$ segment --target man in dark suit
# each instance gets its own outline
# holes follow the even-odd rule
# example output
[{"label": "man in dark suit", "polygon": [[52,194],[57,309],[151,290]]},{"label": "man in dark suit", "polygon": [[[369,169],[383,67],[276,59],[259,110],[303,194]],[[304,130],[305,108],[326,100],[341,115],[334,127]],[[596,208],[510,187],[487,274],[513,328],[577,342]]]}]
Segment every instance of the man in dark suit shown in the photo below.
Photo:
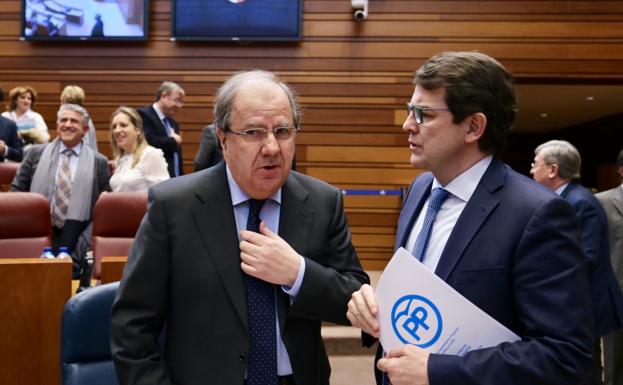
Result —
[{"label": "man in dark suit", "polygon": [[51,203],[53,244],[56,254],[61,246],[68,247],[74,260],[74,278],[79,278],[80,269],[84,255],[91,247],[91,222],[93,208],[101,192],[110,190],[107,158],[84,145],[82,140],[89,128],[88,124],[89,118],[87,111],[81,106],[74,104],[62,104],[57,115],[57,138],[48,144],[32,146],[28,151],[13,180],[10,191],[27,191],[40,193],[48,199]]},{"label": "man in dark suit", "polygon": [[[604,336],[623,326],[623,295],[613,272],[610,259],[607,217],[601,205],[589,190],[579,185],[581,165],[581,156],[577,149],[569,142],[560,140],[552,140],[538,146],[535,150],[535,155],[530,172],[535,180],[555,192],[570,203],[574,209],[580,226],[580,239],[589,270],[589,279],[595,325],[595,334],[597,338],[595,345],[595,355],[599,358],[601,350],[599,336]],[[603,384],[600,360],[595,360],[595,366],[587,384]]]},{"label": "man in dark suit", "polygon": [[183,175],[182,139],[179,126],[174,117],[177,112],[183,105],[183,100],[186,92],[177,84],[173,82],[165,81],[159,87],[156,92],[155,102],[150,106],[139,108],[138,111],[143,121],[143,128],[148,143],[154,147],[162,149],[168,165],[168,170],[171,177]]},{"label": "man in dark suit", "polygon": [[194,171],[199,171],[214,166],[223,159],[222,151],[219,140],[216,133],[216,128],[214,124],[208,124],[202,128],[198,151],[194,159]]},{"label": "man in dark suit", "polygon": [[[619,184],[618,186],[612,189],[596,194],[596,197],[603,207],[606,213],[608,221],[611,262],[620,287],[623,288],[623,184]],[[623,385],[623,330],[619,330],[604,337],[604,356],[605,382],[608,385]],[[623,181],[623,150],[621,150],[617,156],[618,175]]]},{"label": "man in dark suit", "polygon": [[[412,250],[424,265],[463,296],[520,337],[520,341],[501,343],[496,346],[470,350],[462,356],[431,353],[413,344],[389,351],[376,365],[394,385],[413,384],[449,385],[546,384],[582,384],[592,364],[592,320],[586,267],[577,237],[577,221],[569,204],[533,181],[515,172],[498,160],[517,113],[512,75],[496,60],[478,52],[445,52],[430,58],[414,75],[415,90],[408,107],[409,113],[403,127],[409,138],[412,165],[429,171],[416,178],[410,187],[399,219],[395,246]],[[347,316],[353,325],[363,329],[366,344],[379,335],[380,327],[376,317],[378,307],[373,290],[369,285],[363,285],[348,304]]]},{"label": "man in dark suit", "polygon": [[[148,212],[137,233],[112,312],[112,352],[120,384],[200,384],[213,382],[224,385],[263,384],[329,385],[330,368],[320,333],[321,321],[348,324],[343,310],[353,292],[369,280],[361,267],[352,244],[339,190],[323,182],[291,170],[296,134],[300,126],[299,108],[290,89],[270,72],[255,70],[236,74],[224,83],[216,95],[214,111],[215,122],[225,161],[213,167],[159,184],[150,190]],[[162,350],[157,339],[167,325]]]},{"label": "man in dark suit", "polygon": [[6,117],[0,117],[0,163],[6,159],[12,160],[18,162],[22,161],[23,153],[22,144],[18,134],[16,123]]}]

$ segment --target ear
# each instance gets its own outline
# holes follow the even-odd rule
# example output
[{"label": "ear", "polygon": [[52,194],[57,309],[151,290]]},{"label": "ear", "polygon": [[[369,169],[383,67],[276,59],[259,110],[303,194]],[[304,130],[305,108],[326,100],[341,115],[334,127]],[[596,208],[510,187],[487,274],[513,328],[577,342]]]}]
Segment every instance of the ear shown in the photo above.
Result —
[{"label": "ear", "polygon": [[548,165],[546,166],[549,167],[548,177],[551,179],[556,178],[559,174],[559,165],[555,163],[554,164]]},{"label": "ear", "polygon": [[227,139],[226,135],[220,127],[216,127],[216,133],[222,148],[224,148],[225,149],[227,145],[226,139]]},{"label": "ear", "polygon": [[623,166],[622,166],[618,168],[618,173],[623,179]]},{"label": "ear", "polygon": [[486,114],[479,112],[467,117],[467,129],[465,133],[465,139],[466,143],[474,143],[478,141],[484,134],[486,129],[487,121]]}]

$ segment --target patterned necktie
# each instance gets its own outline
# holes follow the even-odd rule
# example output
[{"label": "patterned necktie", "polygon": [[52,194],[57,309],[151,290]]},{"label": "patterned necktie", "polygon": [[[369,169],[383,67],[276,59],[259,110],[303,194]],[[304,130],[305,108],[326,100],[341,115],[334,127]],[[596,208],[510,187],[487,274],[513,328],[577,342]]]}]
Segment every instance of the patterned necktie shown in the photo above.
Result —
[{"label": "patterned necktie", "polygon": [[413,251],[413,255],[420,261],[422,261],[424,257],[432,231],[432,227],[439,209],[449,194],[447,190],[438,187],[432,190],[427,211],[425,215],[423,225],[418,235]]},{"label": "patterned necktie", "polygon": [[[246,290],[250,340],[250,348],[247,372],[247,385],[277,385],[276,321],[275,316],[275,292],[274,285],[244,274]],[[249,199],[249,211],[246,230],[259,232],[260,219],[259,214],[265,201]]]},{"label": "patterned necktie", "polygon": [[[174,176],[178,176],[180,175],[179,170],[179,155],[177,151],[173,153],[173,164]],[[163,124],[165,128],[167,135],[170,136],[174,131],[167,117],[163,118]]]},{"label": "patterned necktie", "polygon": [[75,152],[71,149],[65,149],[61,158],[60,164],[56,175],[55,186],[56,187],[52,204],[52,222],[55,227],[59,228],[63,227],[68,210],[71,194],[71,178],[70,167],[69,165],[71,156],[75,155]]}]

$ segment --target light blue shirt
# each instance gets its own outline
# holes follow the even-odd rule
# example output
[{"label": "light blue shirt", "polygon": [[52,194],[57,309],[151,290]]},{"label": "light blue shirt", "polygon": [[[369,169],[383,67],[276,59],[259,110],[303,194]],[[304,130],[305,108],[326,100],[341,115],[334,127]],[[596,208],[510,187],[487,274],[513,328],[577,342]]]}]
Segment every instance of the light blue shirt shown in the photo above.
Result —
[{"label": "light blue shirt", "polygon": [[[78,164],[80,154],[82,146],[82,141],[71,149],[76,153],[70,157],[69,160],[70,174],[70,178],[71,182],[73,182],[76,172]],[[69,148],[63,142],[59,140],[60,147],[59,148],[59,154],[58,165],[56,173],[58,174],[60,170],[60,165],[64,156],[63,151]]]},{"label": "light blue shirt", "polygon": [[[235,181],[228,166],[226,167],[228,184],[230,188],[232,203],[239,240],[240,240],[240,231],[246,230],[249,210],[249,206],[248,202],[251,198],[242,191]],[[281,200],[281,188],[265,202],[260,213],[260,219],[265,222],[268,227],[272,232],[277,234],[279,229],[280,208]],[[281,337],[278,318],[278,310],[276,306],[275,310],[277,347],[277,371],[279,376],[284,376],[292,374],[292,370],[290,360],[285,346]],[[285,286],[281,286],[282,290],[290,296],[291,303],[296,298],[301,286],[305,270],[305,259],[299,255],[301,262],[300,268],[294,284],[291,288]]]}]

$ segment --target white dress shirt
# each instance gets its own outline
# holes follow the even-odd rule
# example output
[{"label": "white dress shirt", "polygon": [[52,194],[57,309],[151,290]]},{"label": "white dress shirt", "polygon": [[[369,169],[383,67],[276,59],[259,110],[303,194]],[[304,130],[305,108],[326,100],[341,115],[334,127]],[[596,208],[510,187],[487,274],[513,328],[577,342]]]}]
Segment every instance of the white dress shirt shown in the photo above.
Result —
[{"label": "white dress shirt", "polygon": [[[449,237],[465,206],[473,194],[478,184],[492,161],[492,156],[487,156],[462,173],[445,186],[442,186],[435,177],[434,179],[431,188],[442,187],[450,193],[438,212],[434,223],[428,245],[422,261],[425,266],[431,271],[435,271]],[[429,205],[430,195],[424,204],[411,231],[406,244],[406,249],[412,253],[418,235],[423,225],[424,217]]]}]

